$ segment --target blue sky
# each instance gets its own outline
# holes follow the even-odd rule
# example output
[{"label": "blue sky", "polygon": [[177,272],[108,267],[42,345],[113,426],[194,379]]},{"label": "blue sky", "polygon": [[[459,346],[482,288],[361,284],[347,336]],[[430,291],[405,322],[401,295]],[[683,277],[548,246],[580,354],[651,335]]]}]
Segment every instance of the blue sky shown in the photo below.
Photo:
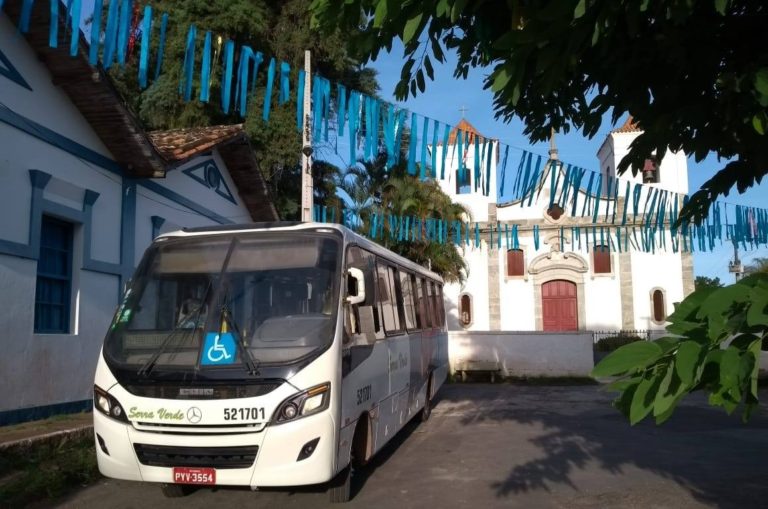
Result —
[{"label": "blue sky", "polygon": [[[463,117],[459,108],[466,107],[465,117],[484,135],[498,139],[507,144],[541,154],[546,154],[549,146],[545,143],[531,145],[523,134],[524,126],[518,118],[507,124],[494,119],[492,92],[483,89],[483,78],[491,71],[486,69],[473,69],[466,80],[457,80],[453,75],[455,58],[451,56],[446,64],[435,64],[435,81],[427,81],[426,92],[401,104],[416,113],[454,125]],[[568,135],[559,134],[556,138],[560,158],[569,163],[592,169],[597,169],[597,150],[613,127],[607,118],[595,138],[589,139],[573,129]],[[396,103],[393,93],[404,61],[402,55],[402,47],[397,40],[389,54],[381,54],[377,60],[368,64],[378,71],[382,99]],[[694,253],[694,270],[696,275],[719,277],[722,282],[733,283],[733,276],[728,273],[728,262],[733,256],[732,244],[725,244],[710,253]],[[698,164],[692,158],[688,158],[689,180],[689,192],[694,192],[722,166],[713,155]],[[740,195],[735,189],[723,201],[736,204],[765,207],[768,200],[768,187],[764,183]],[[756,256],[768,256],[768,250],[762,249],[739,254],[744,262]]]}]

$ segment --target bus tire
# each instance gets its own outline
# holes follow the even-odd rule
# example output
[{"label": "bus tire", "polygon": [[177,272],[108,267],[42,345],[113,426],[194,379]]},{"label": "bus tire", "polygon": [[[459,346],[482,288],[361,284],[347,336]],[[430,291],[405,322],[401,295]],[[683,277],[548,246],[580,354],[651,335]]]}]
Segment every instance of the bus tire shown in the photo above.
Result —
[{"label": "bus tire", "polygon": [[351,464],[339,472],[331,482],[329,493],[329,501],[332,503],[346,503],[351,499],[352,475],[353,468]]},{"label": "bus tire", "polygon": [[425,398],[425,402],[423,407],[420,413],[420,418],[421,422],[427,422],[431,414],[431,401],[433,380],[433,376],[434,375],[430,374]]},{"label": "bus tire", "polygon": [[188,486],[179,484],[161,484],[161,490],[163,494],[166,498],[180,498],[186,496],[192,492],[192,488]]}]

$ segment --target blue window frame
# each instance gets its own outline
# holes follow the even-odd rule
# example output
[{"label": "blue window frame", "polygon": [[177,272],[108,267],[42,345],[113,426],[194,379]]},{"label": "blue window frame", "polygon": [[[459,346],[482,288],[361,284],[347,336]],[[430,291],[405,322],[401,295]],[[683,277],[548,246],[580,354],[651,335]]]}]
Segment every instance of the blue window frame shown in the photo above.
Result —
[{"label": "blue window frame", "polygon": [[34,328],[35,333],[70,333],[70,301],[71,294],[73,235],[73,225],[69,223],[49,217],[43,216],[42,223],[36,285]]}]

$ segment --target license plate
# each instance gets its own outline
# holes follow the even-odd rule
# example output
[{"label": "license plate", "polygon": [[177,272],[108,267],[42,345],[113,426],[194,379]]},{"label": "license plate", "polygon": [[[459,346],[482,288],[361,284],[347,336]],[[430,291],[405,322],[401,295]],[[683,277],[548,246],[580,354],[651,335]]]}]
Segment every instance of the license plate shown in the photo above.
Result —
[{"label": "license plate", "polygon": [[173,469],[173,482],[179,484],[215,485],[216,481],[216,472],[214,468],[175,467]]}]

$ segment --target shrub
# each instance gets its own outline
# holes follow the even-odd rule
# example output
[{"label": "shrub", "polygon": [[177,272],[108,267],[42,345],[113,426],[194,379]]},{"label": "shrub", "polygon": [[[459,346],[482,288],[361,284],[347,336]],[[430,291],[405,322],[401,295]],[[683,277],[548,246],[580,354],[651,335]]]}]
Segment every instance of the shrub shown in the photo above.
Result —
[{"label": "shrub", "polygon": [[635,335],[624,335],[620,334],[615,336],[610,336],[602,338],[596,343],[595,350],[599,352],[612,352],[620,347],[634,342],[644,340],[640,337]]}]

